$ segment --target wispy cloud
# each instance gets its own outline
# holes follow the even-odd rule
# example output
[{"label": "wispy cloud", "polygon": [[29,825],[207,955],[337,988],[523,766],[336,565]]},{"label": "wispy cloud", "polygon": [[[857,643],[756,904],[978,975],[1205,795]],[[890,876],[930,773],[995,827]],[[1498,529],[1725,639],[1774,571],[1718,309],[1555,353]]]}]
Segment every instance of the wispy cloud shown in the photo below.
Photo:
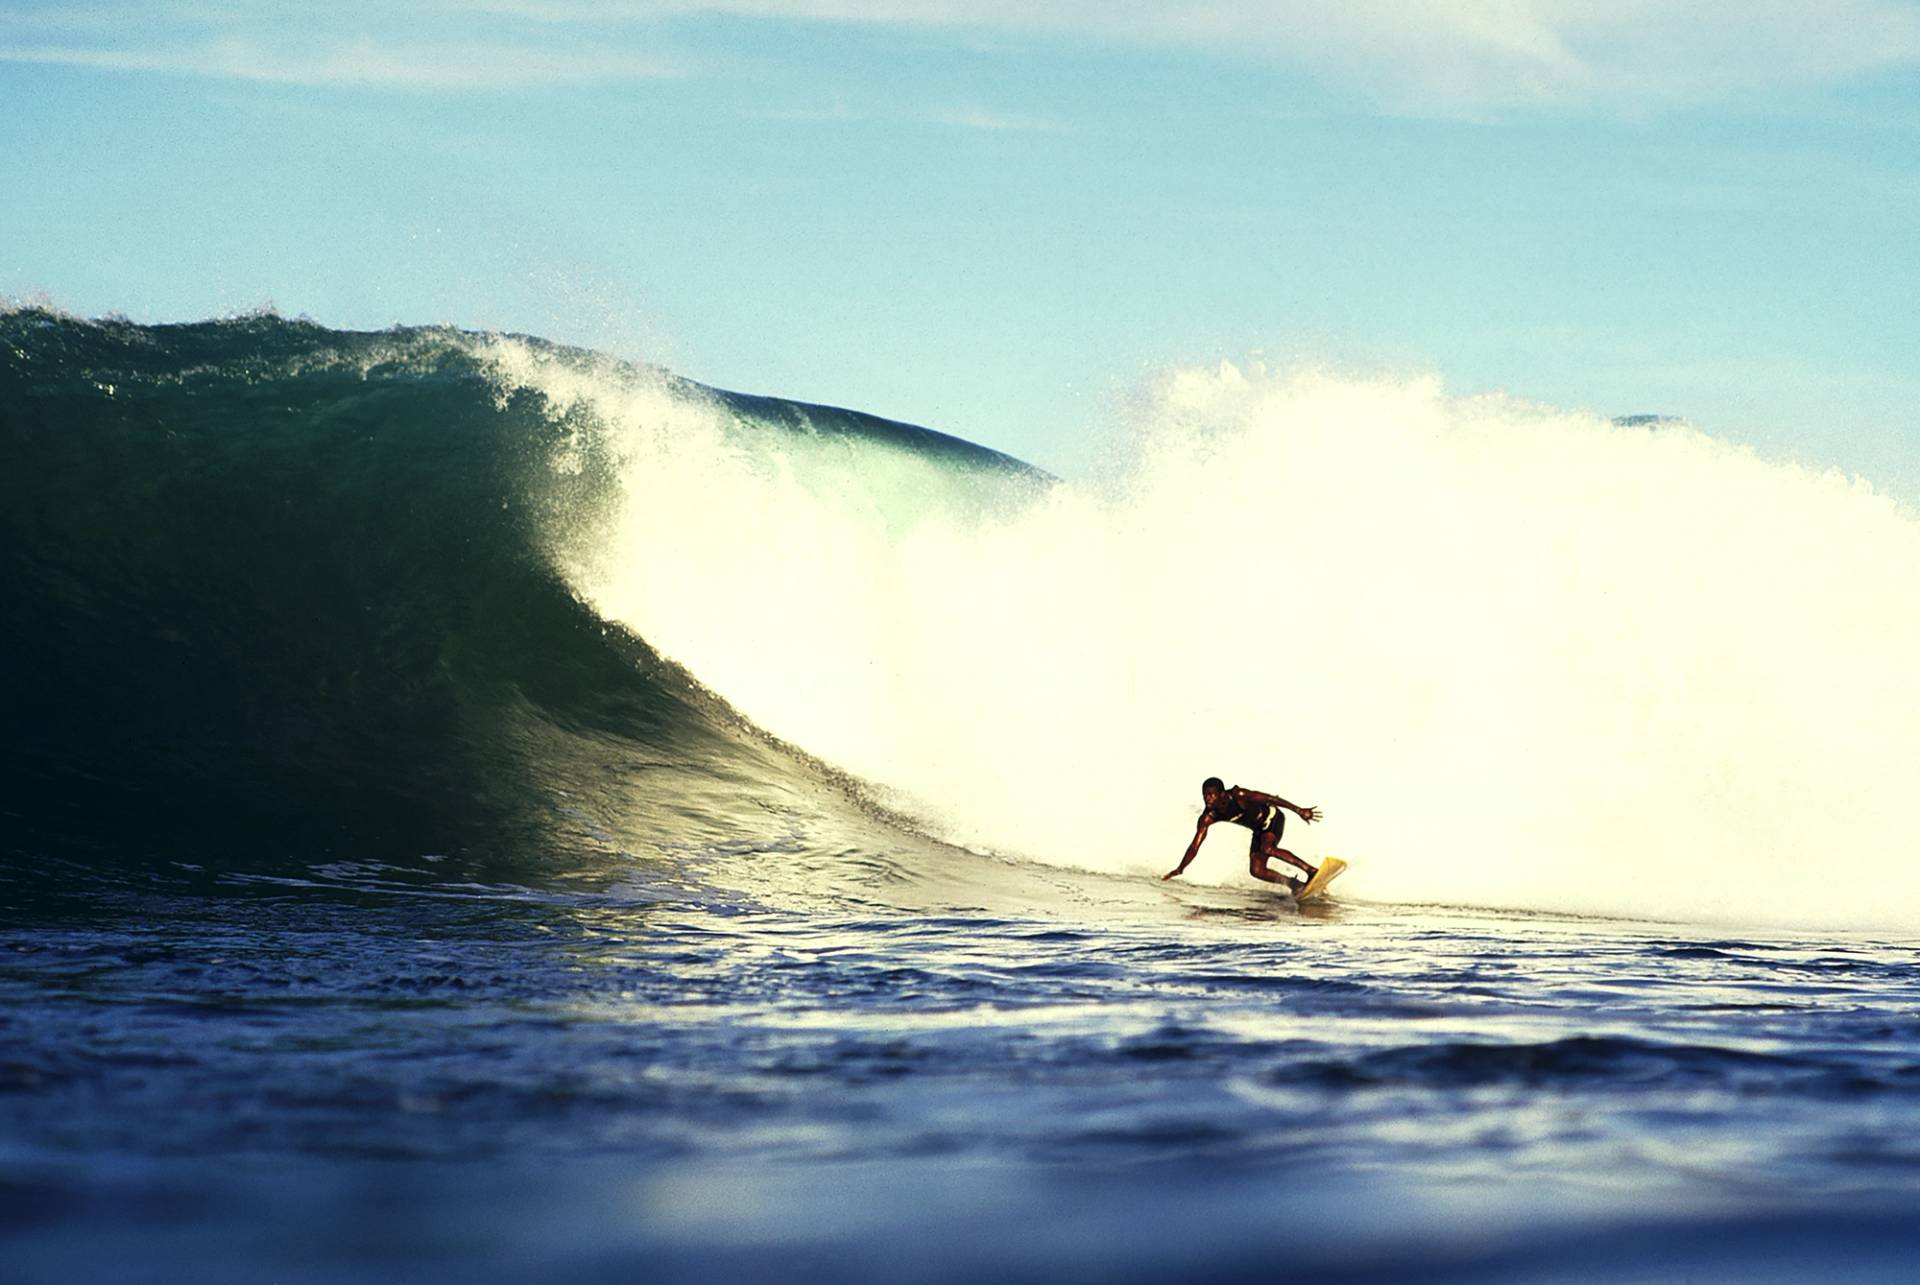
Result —
[{"label": "wispy cloud", "polygon": [[[42,5],[0,20],[0,60],[195,74],[284,83],[452,89],[500,88],[674,75],[681,68],[658,52],[661,20],[700,13],[775,20],[948,29],[956,32],[1198,50],[1296,68],[1398,113],[1471,117],[1530,108],[1634,108],[1734,97],[1920,62],[1920,2],[1908,0],[1546,0],[1003,0],[429,0],[400,12],[363,0],[341,2],[300,14],[301,40],[266,33],[250,6],[135,7]],[[957,111],[949,122],[979,128],[1047,128],[1046,123]],[[101,30],[103,10],[123,17],[112,34]],[[445,32],[483,33],[480,42],[461,44]],[[399,22],[408,39],[374,36]]]},{"label": "wispy cloud", "polygon": [[105,70],[167,73],[308,86],[397,88],[423,91],[520,88],[546,84],[575,84],[686,75],[686,68],[671,60],[621,49],[529,47],[523,44],[397,44],[363,38],[291,49],[251,39],[227,39],[143,48],[77,45],[0,45],[0,62],[84,67]]},{"label": "wispy cloud", "polygon": [[1920,65],[1920,5],[1906,0],[1653,0],[1301,0],[954,0],[445,0],[445,4],[553,23],[652,20],[695,12],[846,23],[955,28],[1210,50],[1227,56],[1290,64],[1357,91],[1391,110],[1420,114],[1469,115],[1524,107],[1654,105],[1709,99],[1838,78],[1889,66]]}]

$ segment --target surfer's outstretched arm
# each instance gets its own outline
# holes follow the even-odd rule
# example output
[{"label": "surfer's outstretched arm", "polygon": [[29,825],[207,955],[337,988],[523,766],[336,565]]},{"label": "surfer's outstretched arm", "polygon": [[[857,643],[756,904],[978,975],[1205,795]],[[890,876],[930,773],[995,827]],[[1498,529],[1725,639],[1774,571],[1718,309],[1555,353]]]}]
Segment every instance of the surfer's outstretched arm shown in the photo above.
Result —
[{"label": "surfer's outstretched arm", "polygon": [[1177,867],[1161,877],[1163,881],[1169,880],[1181,874],[1194,859],[1204,839],[1211,820],[1210,814],[1203,812],[1198,823],[1195,835]]},{"label": "surfer's outstretched arm", "polygon": [[1276,806],[1291,811],[1300,817],[1303,822],[1310,823],[1321,820],[1322,814],[1318,808],[1311,805],[1303,806],[1294,804],[1278,796],[1249,790],[1245,792],[1246,797],[1259,804]]}]

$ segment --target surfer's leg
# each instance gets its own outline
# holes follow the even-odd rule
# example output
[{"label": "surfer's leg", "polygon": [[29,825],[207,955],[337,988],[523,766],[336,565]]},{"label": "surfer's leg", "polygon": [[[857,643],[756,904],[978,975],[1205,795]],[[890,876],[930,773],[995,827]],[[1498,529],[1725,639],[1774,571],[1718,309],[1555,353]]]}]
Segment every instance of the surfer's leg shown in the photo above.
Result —
[{"label": "surfer's leg", "polygon": [[1251,858],[1249,870],[1254,877],[1263,881],[1281,884],[1296,892],[1304,886],[1304,881],[1294,880],[1279,872],[1269,868],[1266,858],[1262,855],[1256,855]]},{"label": "surfer's leg", "polygon": [[1317,871],[1306,862],[1289,851],[1278,846],[1278,834],[1272,831],[1264,831],[1254,837],[1255,855],[1260,857],[1263,865],[1267,859],[1276,858],[1301,870],[1309,880]]},{"label": "surfer's leg", "polygon": [[1282,855],[1297,865],[1305,865],[1287,853],[1272,846],[1273,836],[1269,833],[1263,832],[1254,836],[1250,852],[1250,873],[1257,879],[1286,885],[1292,891],[1297,892],[1305,886],[1305,880],[1296,880],[1268,867],[1269,856]]}]

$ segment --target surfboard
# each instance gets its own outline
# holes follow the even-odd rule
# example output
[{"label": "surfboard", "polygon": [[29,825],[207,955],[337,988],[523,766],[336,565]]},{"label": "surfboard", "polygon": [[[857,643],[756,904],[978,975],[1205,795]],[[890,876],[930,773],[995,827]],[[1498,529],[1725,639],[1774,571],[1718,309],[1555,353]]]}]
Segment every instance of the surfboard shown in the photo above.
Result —
[{"label": "surfboard", "polygon": [[1325,857],[1314,875],[1308,882],[1295,896],[1296,902],[1303,902],[1322,894],[1328,885],[1346,869],[1348,862],[1334,857]]}]

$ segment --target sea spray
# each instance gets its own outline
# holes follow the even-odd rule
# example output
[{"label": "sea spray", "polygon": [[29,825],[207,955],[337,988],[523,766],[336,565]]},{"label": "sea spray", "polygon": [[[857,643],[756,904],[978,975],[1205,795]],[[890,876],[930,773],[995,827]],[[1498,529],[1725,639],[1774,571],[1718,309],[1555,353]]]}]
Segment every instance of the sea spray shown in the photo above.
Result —
[{"label": "sea spray", "polygon": [[[1630,426],[1499,397],[1450,397],[1439,383],[1221,367],[1167,374],[1142,402],[1114,476],[996,503],[942,462],[834,437],[745,442],[739,417],[716,403],[642,396],[495,349],[501,379],[591,405],[617,461],[622,497],[583,540],[557,540],[575,587],[771,732],[905,797],[941,836],[1022,857],[1142,876],[1172,864],[1189,832],[1201,777],[1214,773],[1326,809],[1324,825],[1289,830],[1290,846],[1353,858],[1350,896],[1603,913],[1851,925],[1913,923],[1920,895],[1909,861],[1920,826],[1898,802],[1920,765],[1920,522],[1861,481],[1764,459],[1683,425]],[[1216,835],[1192,873],[1204,879],[1244,878],[1242,846]]]}]

